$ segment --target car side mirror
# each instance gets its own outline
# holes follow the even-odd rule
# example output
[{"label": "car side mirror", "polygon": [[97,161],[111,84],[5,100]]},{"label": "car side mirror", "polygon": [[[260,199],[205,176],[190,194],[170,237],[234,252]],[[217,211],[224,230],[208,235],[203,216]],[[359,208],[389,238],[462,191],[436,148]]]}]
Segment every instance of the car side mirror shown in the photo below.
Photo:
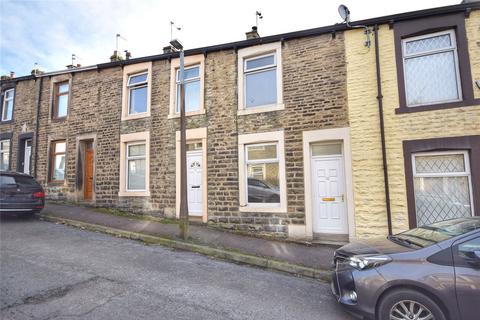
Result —
[{"label": "car side mirror", "polygon": [[461,257],[462,256],[463,256],[467,263],[475,266],[480,267],[480,250],[473,250],[463,249],[465,250],[460,250]]}]

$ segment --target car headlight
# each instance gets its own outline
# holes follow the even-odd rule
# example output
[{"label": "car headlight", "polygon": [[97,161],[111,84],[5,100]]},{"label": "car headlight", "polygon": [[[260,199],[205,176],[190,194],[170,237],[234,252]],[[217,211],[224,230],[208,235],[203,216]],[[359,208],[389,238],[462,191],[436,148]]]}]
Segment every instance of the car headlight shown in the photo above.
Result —
[{"label": "car headlight", "polygon": [[350,266],[351,266],[359,270],[363,270],[380,266],[390,262],[393,260],[389,257],[385,255],[376,255],[372,256],[366,255],[356,255],[351,257],[350,257],[348,262]]}]

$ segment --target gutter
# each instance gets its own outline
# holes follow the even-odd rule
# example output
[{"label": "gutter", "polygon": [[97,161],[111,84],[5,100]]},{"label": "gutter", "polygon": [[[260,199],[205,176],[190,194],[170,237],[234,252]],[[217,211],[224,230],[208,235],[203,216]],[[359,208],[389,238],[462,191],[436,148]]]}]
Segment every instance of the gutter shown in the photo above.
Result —
[{"label": "gutter", "polygon": [[43,79],[41,76],[39,79],[37,97],[35,104],[36,108],[36,114],[35,135],[35,146],[34,167],[34,177],[37,178],[37,172],[38,152],[38,148],[39,142],[38,144],[39,136],[40,108],[41,97],[42,89]]},{"label": "gutter", "polygon": [[383,100],[382,87],[381,82],[380,63],[379,44],[378,29],[378,25],[375,23],[374,30],[375,54],[376,73],[377,85],[377,98],[379,114],[382,157],[383,168],[384,182],[386,201],[387,221],[388,227],[388,234],[392,236],[392,227],[391,210],[390,195],[388,173],[388,169],[386,155],[386,149],[385,134],[384,121]]}]

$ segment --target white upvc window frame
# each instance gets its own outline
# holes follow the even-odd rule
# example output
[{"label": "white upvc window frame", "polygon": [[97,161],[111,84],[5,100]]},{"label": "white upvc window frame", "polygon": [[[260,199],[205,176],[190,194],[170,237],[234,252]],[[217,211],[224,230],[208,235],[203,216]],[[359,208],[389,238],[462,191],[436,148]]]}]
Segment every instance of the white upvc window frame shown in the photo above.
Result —
[{"label": "white upvc window frame", "polygon": [[[198,63],[184,68],[184,73],[185,75],[185,71],[190,70],[188,69],[198,68],[199,72],[197,77],[189,78],[184,80],[184,84],[187,85],[186,84],[198,81],[199,83],[199,91],[200,89],[199,96],[201,100],[202,95],[201,93],[202,87],[201,82],[202,84],[202,77],[201,73],[202,69],[200,63]],[[179,103],[178,98],[177,100],[178,94],[179,89],[180,91],[180,70],[178,67],[176,70],[176,78],[175,84],[176,82],[175,93],[175,114],[178,115],[180,114]],[[187,113],[196,113],[201,111],[202,107],[202,103],[200,100],[199,102],[198,110],[190,111]]]},{"label": "white upvc window frame", "polygon": [[[239,211],[244,212],[258,212],[281,213],[287,213],[287,193],[286,182],[285,159],[284,132],[283,130],[281,131],[247,134],[239,135],[238,138],[239,170]],[[273,145],[274,143],[277,147],[277,159],[267,159],[279,163],[279,177],[280,199],[280,203],[248,203],[248,175],[247,164],[255,162],[260,163],[265,163],[266,159],[258,160],[252,160],[248,161],[247,154],[247,146],[262,145]]]},{"label": "white upvc window frame", "polygon": [[[148,101],[148,91],[149,91],[148,87],[149,77],[148,70],[145,71],[131,74],[128,75],[127,86],[128,93],[127,112],[128,116],[132,116],[143,115],[147,113],[149,108]],[[142,88],[147,88],[146,111],[144,112],[132,113],[131,110],[131,96],[132,90],[139,89]],[[142,75],[146,75],[146,80],[138,83],[132,84],[130,84],[131,78],[133,77],[140,76]]]},{"label": "white upvc window frame", "polygon": [[[258,203],[256,202],[252,203],[248,202],[248,165],[260,164],[264,165],[272,163],[278,163],[279,167],[279,171],[278,174],[280,175],[280,167],[279,150],[279,146],[278,142],[264,142],[260,143],[244,144],[245,152],[245,176],[244,178],[247,182],[245,186],[246,199],[247,207],[255,206],[256,207],[280,207],[280,203]],[[269,158],[254,160],[250,160],[248,157],[248,150],[250,147],[267,146],[272,146],[272,145],[276,147],[276,158]],[[280,182],[280,176],[278,178]],[[263,174],[265,175],[265,171]]]},{"label": "white upvc window frame", "polygon": [[[0,142],[0,157],[4,158],[3,157],[3,155],[6,154],[8,155],[8,165],[5,171],[11,170],[10,169],[10,164],[11,156],[10,158],[11,142],[12,144],[11,139],[1,139]],[[8,142],[8,149],[2,149],[2,147],[5,142]]]},{"label": "white upvc window frame", "polygon": [[[122,104],[122,108],[121,121],[150,117],[151,113],[151,103],[152,81],[152,62],[145,62],[143,63],[133,64],[124,66],[123,71],[123,81]],[[130,103],[131,89],[141,87],[146,85],[147,89],[147,107],[146,112],[136,113],[130,113]],[[147,73],[147,78],[146,83],[131,85],[129,83],[131,77]]]},{"label": "white upvc window frame", "polygon": [[[459,69],[458,52],[455,30],[449,29],[450,30],[441,31],[418,36],[402,39],[402,59],[404,76],[405,80],[404,82],[405,96],[407,107],[416,107],[426,105],[433,105],[454,102],[463,101],[462,93],[460,73]],[[418,104],[408,104],[408,96],[406,74],[406,60],[423,56],[427,56],[439,53],[449,52],[453,50],[454,56],[455,70],[458,98],[448,100],[432,102],[426,102]],[[450,34],[451,46],[439,49],[432,50],[419,52],[420,53],[408,54],[406,52],[406,44],[413,41],[440,36],[446,34]]]},{"label": "white upvc window frame", "polygon": [[[120,135],[120,162],[119,195],[121,197],[141,197],[150,196],[150,133],[148,130],[143,132],[138,132]],[[145,159],[145,189],[141,190],[136,190],[128,189],[128,162],[129,158],[127,157],[128,153],[128,146],[139,145],[144,143],[145,147],[145,156],[138,156]],[[132,156],[129,160],[133,160]]]},{"label": "white upvc window frame", "polygon": [[[274,111],[284,110],[283,95],[283,75],[281,42],[273,42],[275,43],[263,44],[245,48],[238,50],[238,60],[237,64],[238,76],[237,82],[238,86],[238,115],[243,115]],[[272,104],[247,107],[246,104],[246,75],[267,70],[272,68],[276,68],[276,89],[277,99],[276,103]],[[265,66],[254,68],[247,70],[246,65],[248,61],[268,56],[274,55],[274,65]]]},{"label": "white upvc window frame", "polygon": [[[417,178],[456,177],[467,177],[468,181],[471,213],[473,216],[475,211],[474,212],[473,194],[471,172],[470,165],[469,152],[464,150],[453,150],[451,151],[425,152],[414,153],[411,155],[412,165],[412,178],[414,182],[416,177]],[[417,173],[416,166],[416,162],[415,158],[418,156],[426,156],[457,155],[459,154],[463,155],[463,158],[465,169],[463,172],[426,173]]]},{"label": "white upvc window frame", "polygon": [[[2,115],[1,120],[2,122],[11,121],[13,118],[14,99],[15,95],[15,88],[11,88],[4,91],[3,95],[4,95],[2,106]],[[11,117],[9,118],[7,118],[8,114],[6,112],[6,106],[8,102],[12,101],[11,107],[12,111],[11,112]],[[7,93],[9,92],[13,92],[12,97],[7,99]]]},{"label": "white upvc window frame", "polygon": [[[129,161],[132,160],[145,160],[145,167],[147,164],[147,146],[146,141],[135,141],[131,142],[127,142],[126,145],[125,152],[126,150],[125,160],[126,158],[126,163],[125,170],[126,168],[125,190],[128,192],[145,192],[147,189],[147,184],[146,186],[147,179],[145,175],[145,179],[145,188],[141,189],[130,189],[129,186]],[[134,146],[138,146],[136,145],[141,145],[145,146],[145,153],[144,155],[134,156],[129,155],[129,147]],[[145,174],[147,173],[146,167],[145,169]]]}]

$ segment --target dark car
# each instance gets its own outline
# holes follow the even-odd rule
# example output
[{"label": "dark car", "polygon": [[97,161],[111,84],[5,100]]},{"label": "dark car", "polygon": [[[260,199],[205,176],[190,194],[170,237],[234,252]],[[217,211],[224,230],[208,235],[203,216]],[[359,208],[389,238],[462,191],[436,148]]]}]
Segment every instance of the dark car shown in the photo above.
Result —
[{"label": "dark car", "polygon": [[0,172],[0,213],[2,215],[11,213],[16,214],[25,214],[32,215],[39,212],[44,208],[45,196],[44,190],[38,182],[32,177],[23,173],[11,172]]},{"label": "dark car", "polygon": [[335,270],[332,279],[332,291],[341,305],[352,313],[369,319],[386,320],[394,319],[465,320],[479,319],[480,303],[480,217],[471,217],[448,220],[417,228],[392,236],[384,238],[353,242],[336,250],[334,257]]}]

